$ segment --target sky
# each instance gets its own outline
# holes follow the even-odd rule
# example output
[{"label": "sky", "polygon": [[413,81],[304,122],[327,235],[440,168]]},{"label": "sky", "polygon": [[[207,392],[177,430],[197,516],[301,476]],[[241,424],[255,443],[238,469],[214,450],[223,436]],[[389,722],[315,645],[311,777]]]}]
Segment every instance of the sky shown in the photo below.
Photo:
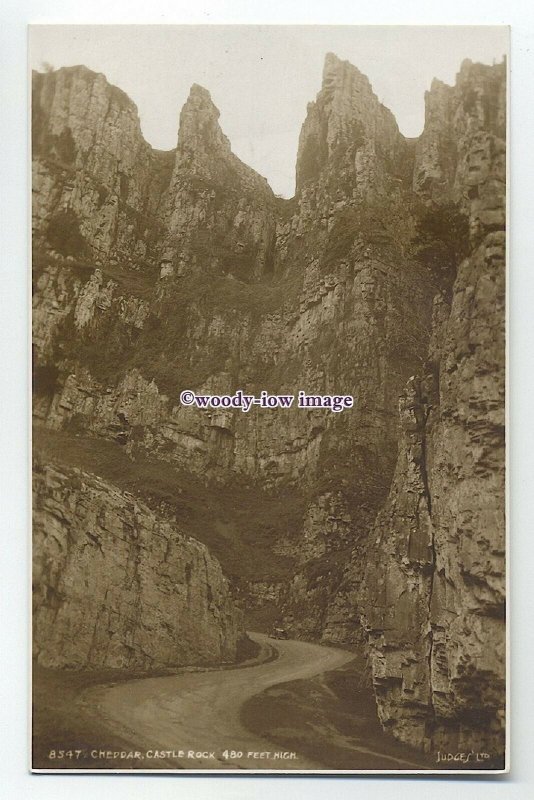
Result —
[{"label": "sky", "polygon": [[464,58],[489,64],[501,61],[508,48],[509,28],[492,26],[292,26],[142,25],[100,26],[44,25],[30,27],[30,66],[41,71],[45,62],[56,68],[81,64],[105,75],[109,82],[123,89],[137,105],[144,138],[155,148],[167,150],[176,146],[179,115],[193,82],[207,87],[221,113],[220,123],[236,154],[266,178],[275,192],[289,198],[294,194],[296,156],[300,130],[306,115],[307,102],[313,101],[320,88],[324,56],[328,51],[351,62],[367,75],[378,97],[394,114],[404,136],[419,136],[424,125],[424,95],[434,77],[452,84]]}]

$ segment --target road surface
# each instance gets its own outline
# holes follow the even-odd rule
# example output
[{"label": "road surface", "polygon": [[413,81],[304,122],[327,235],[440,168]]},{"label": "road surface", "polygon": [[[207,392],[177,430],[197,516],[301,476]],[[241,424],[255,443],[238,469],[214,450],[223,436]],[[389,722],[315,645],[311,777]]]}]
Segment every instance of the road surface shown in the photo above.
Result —
[{"label": "road surface", "polygon": [[[296,752],[296,757],[279,755],[291,752],[246,730],[240,720],[240,709],[245,701],[275,684],[310,678],[322,672],[338,668],[355,658],[350,652],[294,640],[271,640],[264,634],[249,634],[262,646],[270,642],[280,654],[276,660],[248,667],[181,674],[174,676],[142,679],[87,691],[84,695],[84,706],[97,713],[107,727],[120,733],[147,762],[147,768],[171,769],[295,769],[325,769],[325,765],[317,763]],[[125,759],[124,768],[129,766]]]}]

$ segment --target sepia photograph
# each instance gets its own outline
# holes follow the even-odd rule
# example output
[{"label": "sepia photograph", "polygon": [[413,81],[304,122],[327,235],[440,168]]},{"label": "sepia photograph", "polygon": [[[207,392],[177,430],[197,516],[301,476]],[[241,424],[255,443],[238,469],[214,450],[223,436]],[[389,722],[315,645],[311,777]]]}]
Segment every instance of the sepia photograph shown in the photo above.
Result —
[{"label": "sepia photograph", "polygon": [[31,765],[33,772],[310,773],[503,773],[509,770],[507,643],[506,366],[508,26],[208,25],[46,25],[29,25],[31,120],[32,418],[32,678]]}]

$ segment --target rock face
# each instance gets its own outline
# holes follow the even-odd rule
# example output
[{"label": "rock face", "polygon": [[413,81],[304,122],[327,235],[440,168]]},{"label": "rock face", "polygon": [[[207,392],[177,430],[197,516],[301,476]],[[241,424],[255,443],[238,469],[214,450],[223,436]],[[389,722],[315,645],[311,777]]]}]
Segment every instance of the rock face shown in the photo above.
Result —
[{"label": "rock face", "polygon": [[251,268],[256,277],[273,270],[276,217],[274,213],[275,198],[266,180],[244,164],[231,152],[230,143],[221,130],[218,121],[219,113],[206,89],[195,84],[181,113],[179,134],[175,160],[171,181],[163,203],[163,216],[166,234],[161,252],[162,264],[171,275],[175,270],[182,276],[192,270],[204,273],[230,273],[240,277],[249,276]]},{"label": "rock face", "polygon": [[[136,278],[142,289],[135,297],[130,267],[107,263],[71,278],[71,289],[64,293],[63,267],[42,263],[34,314],[40,365],[59,368],[56,385],[39,396],[36,411],[50,428],[84,430],[101,437],[116,438],[118,421],[129,452],[154,455],[176,467],[221,483],[235,480],[257,483],[269,489],[288,485],[302,487],[312,508],[327,506],[333,490],[337,506],[312,536],[317,545],[290,550],[298,571],[294,583],[283,590],[285,614],[303,634],[340,640],[347,632],[342,610],[335,611],[336,623],[329,623],[329,603],[356,542],[360,542],[386,496],[394,466],[397,435],[396,402],[406,380],[425,356],[430,322],[434,281],[408,251],[415,215],[405,212],[412,192],[413,147],[400,135],[391,113],[378,102],[366,78],[351,64],[327,57],[322,88],[304,123],[297,164],[298,190],[294,201],[277,201],[264,180],[234,157],[218,123],[218,113],[205,89],[194,85],[182,112],[174,168],[161,202],[163,228],[157,273],[149,262]],[[210,413],[180,406],[179,392],[186,387],[205,392],[261,391],[353,394],[357,401],[351,415],[294,408],[280,415],[261,411]],[[288,553],[284,536],[275,532],[274,552]],[[311,601],[318,610],[312,621],[302,614]],[[352,636],[360,636],[359,622],[352,616]],[[340,535],[339,517],[353,533]],[[307,522],[303,521],[302,538],[308,538]]]},{"label": "rock face", "polygon": [[[41,424],[66,436],[76,434],[122,447],[134,464],[150,459],[236,498],[235,516],[255,490],[270,498],[287,491],[295,513],[268,521],[256,516],[247,537],[270,559],[255,582],[219,552],[241,606],[266,620],[266,609],[297,636],[346,643],[368,641],[380,717],[397,737],[426,748],[464,741],[476,730],[488,731],[487,747],[500,745],[497,730],[503,694],[503,400],[505,67],[463,63],[454,88],[435,81],[428,95],[425,130],[417,141],[405,139],[360,70],[330,54],[326,58],[321,91],[308,108],[299,143],[296,196],[289,201],[274,197],[266,181],[233,155],[208,92],[194,85],[181,114],[177,148],[171,154],[154,153],[142,139],[134,106],[102,78],[81,67],[35,77],[34,300],[35,412]],[[339,414],[317,409],[207,411],[183,407],[178,399],[185,388],[201,393],[269,393],[353,394],[355,409]],[[202,531],[207,541],[227,541],[233,522],[214,513]],[[100,207],[96,201],[100,182],[110,194]],[[78,229],[83,241],[57,234]]]},{"label": "rock face", "polygon": [[[502,752],[504,716],[505,637],[504,403],[505,189],[504,66],[490,69],[464,62],[456,88],[435,85],[428,98],[427,123],[421,142],[416,185],[431,194],[449,187],[469,213],[472,253],[460,264],[448,304],[440,295],[435,300],[433,332],[424,373],[410,380],[400,403],[401,432],[399,456],[390,495],[374,526],[366,576],[365,622],[369,633],[379,708],[382,720],[401,739],[428,748],[468,750],[474,734],[492,752]],[[445,140],[457,146],[435,158]]]},{"label": "rock face", "polygon": [[160,230],[158,213],[162,194],[168,186],[172,168],[172,154],[155,151],[143,140],[136,107],[122,91],[108,84],[103,75],[94,73],[84,67],[71,67],[44,74],[34,72],[32,92],[33,192],[33,230],[35,243],[47,241],[64,255],[89,255],[97,259],[118,258],[135,267],[150,257]]},{"label": "rock face", "polygon": [[92,668],[103,667],[144,669],[235,660],[237,642],[242,632],[241,616],[230,598],[227,582],[218,563],[203,544],[179,531],[173,523],[158,516],[145,505],[94,476],[81,471],[37,464],[34,476],[33,574],[35,587],[33,624],[34,650],[38,663],[48,667]]},{"label": "rock face", "polygon": [[307,204],[316,207],[326,202],[326,210],[334,199],[348,197],[369,200],[372,195],[380,197],[396,182],[400,182],[405,160],[409,159],[409,144],[399,131],[393,114],[378,101],[366,76],[347,61],[341,61],[330,52],[326,57],[323,74],[323,84],[315,102],[308,105],[308,113],[301,132],[297,162],[297,193],[304,193],[307,188]]}]

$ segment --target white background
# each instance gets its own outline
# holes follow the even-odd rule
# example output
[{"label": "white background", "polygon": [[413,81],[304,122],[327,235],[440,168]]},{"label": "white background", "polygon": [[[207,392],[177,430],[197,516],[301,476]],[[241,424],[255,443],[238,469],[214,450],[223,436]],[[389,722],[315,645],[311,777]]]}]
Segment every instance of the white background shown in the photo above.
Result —
[{"label": "white background", "polygon": [[[447,4],[430,0],[375,1],[305,0],[166,2],[162,0],[94,0],[86,3],[55,0],[4,0],[0,13],[0,231],[2,239],[0,254],[0,499],[2,621],[0,689],[0,795],[9,798],[123,798],[171,798],[237,800],[304,797],[312,800],[335,794],[338,798],[457,798],[525,798],[534,796],[534,739],[532,732],[534,677],[533,616],[534,612],[533,437],[531,414],[534,385],[534,311],[534,217],[531,199],[534,192],[534,160],[531,147],[534,142],[534,11],[529,0],[448,0]],[[358,777],[329,778],[283,777],[259,778],[247,777],[104,775],[29,775],[28,770],[28,554],[28,436],[28,226],[26,25],[39,22],[104,23],[211,23],[436,24],[510,24],[512,28],[511,71],[511,234],[509,296],[509,407],[511,562],[511,598],[512,773],[502,778]]]}]

